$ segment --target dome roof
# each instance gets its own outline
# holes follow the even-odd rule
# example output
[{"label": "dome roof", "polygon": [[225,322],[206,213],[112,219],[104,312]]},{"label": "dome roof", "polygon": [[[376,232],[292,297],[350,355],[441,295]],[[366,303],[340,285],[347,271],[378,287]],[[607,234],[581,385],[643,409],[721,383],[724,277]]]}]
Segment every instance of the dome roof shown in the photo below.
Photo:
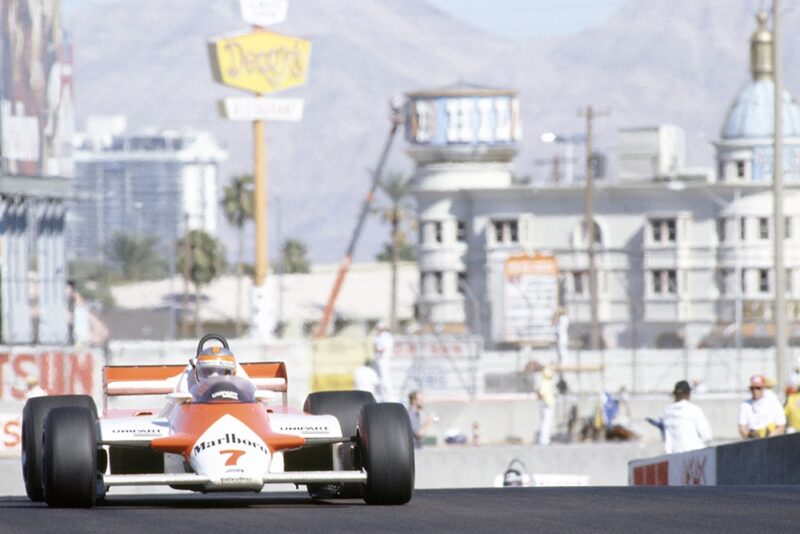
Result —
[{"label": "dome roof", "polygon": [[[751,82],[743,89],[729,110],[721,134],[722,139],[753,138],[766,138],[774,136],[774,82],[770,79],[762,79]],[[782,129],[785,137],[800,137],[800,108],[788,91],[783,91],[783,102]]]}]

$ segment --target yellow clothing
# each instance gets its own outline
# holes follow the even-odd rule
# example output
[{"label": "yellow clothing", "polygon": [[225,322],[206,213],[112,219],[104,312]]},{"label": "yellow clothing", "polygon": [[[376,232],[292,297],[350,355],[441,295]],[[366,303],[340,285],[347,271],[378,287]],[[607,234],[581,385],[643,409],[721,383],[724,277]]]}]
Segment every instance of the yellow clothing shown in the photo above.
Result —
[{"label": "yellow clothing", "polygon": [[785,407],[785,412],[787,419],[787,426],[800,431],[800,392],[789,395],[787,399]]}]

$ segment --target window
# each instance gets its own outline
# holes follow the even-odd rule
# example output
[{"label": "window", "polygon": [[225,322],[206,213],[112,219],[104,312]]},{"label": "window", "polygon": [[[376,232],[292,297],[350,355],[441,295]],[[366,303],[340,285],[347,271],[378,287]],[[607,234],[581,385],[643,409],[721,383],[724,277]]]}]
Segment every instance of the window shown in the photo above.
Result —
[{"label": "window", "polygon": [[769,239],[769,219],[765,217],[758,217],[759,231],[759,238],[763,240],[764,239]]},{"label": "window", "polygon": [[791,237],[792,231],[791,233],[792,225],[792,217],[786,215],[785,220],[785,233],[784,235],[785,239],[791,239]]},{"label": "window", "polygon": [[652,290],[653,294],[677,294],[677,271],[673,269],[660,269],[658,270],[653,270],[651,278],[652,282]]},{"label": "window", "polygon": [[574,271],[572,274],[573,290],[573,294],[578,295],[585,295],[587,291],[588,285],[588,271]]},{"label": "window", "polygon": [[443,242],[442,223],[437,221],[433,223],[434,241],[435,243],[439,244]]},{"label": "window", "polygon": [[467,280],[467,276],[465,272],[457,272],[457,288],[458,292],[462,294],[466,292]]},{"label": "window", "polygon": [[466,225],[464,221],[458,220],[457,222],[456,237],[457,242],[466,242]]},{"label": "window", "polygon": [[668,219],[653,219],[650,221],[652,238],[655,243],[675,243],[677,236],[677,221],[673,217]]},{"label": "window", "polygon": [[759,283],[758,288],[759,286],[759,292],[764,293],[768,293],[770,289],[769,286],[769,269],[758,269]]},{"label": "window", "polygon": [[427,295],[439,295],[443,293],[443,273],[440,271],[431,271],[422,273],[422,283],[423,293]]},{"label": "window", "polygon": [[728,289],[731,272],[728,270],[722,269],[717,272],[717,287],[719,295],[724,295],[728,293]]},{"label": "window", "polygon": [[656,219],[651,221],[652,232],[653,242],[662,242],[662,229],[661,220]]},{"label": "window", "polygon": [[740,178],[744,178],[745,176],[745,162],[743,161],[736,161],[736,167],[737,177]]},{"label": "window", "polygon": [[717,228],[718,242],[725,242],[726,238],[726,219],[722,218],[717,220]]},{"label": "window", "polygon": [[746,238],[746,222],[747,218],[743,216],[741,216],[739,222],[739,235],[741,240],[745,240]]},{"label": "window", "polygon": [[519,240],[518,225],[518,220],[496,220],[492,222],[493,228],[493,233],[496,243],[504,244],[517,243]]},{"label": "window", "polygon": [[422,241],[425,244],[440,244],[443,242],[442,223],[441,221],[428,221],[423,224]]}]

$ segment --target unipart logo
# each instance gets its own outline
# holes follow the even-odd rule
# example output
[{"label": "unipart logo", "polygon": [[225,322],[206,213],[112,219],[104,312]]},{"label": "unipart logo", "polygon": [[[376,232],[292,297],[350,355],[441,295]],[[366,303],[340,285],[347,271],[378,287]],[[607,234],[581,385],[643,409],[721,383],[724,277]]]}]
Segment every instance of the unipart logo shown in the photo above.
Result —
[{"label": "unipart logo", "polygon": [[279,431],[286,432],[299,432],[305,434],[310,434],[329,433],[329,428],[325,425],[282,425],[279,427]]},{"label": "unipart logo", "polygon": [[222,398],[227,399],[238,400],[239,396],[237,392],[226,390],[214,392],[211,396],[212,399]]},{"label": "unipart logo", "polygon": [[269,450],[261,443],[246,439],[239,438],[236,434],[229,433],[220,438],[199,442],[194,446],[194,453],[198,454],[203,451],[216,447],[224,445],[229,445],[234,444],[247,446],[258,450],[266,454],[269,454]]}]

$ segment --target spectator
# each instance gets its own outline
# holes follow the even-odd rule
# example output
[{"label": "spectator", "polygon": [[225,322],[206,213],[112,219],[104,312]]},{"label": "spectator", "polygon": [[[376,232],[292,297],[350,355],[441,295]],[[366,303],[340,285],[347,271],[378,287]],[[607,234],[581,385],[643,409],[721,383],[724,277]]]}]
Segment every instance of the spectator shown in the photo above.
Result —
[{"label": "spectator", "polygon": [[377,389],[380,384],[380,379],[375,367],[373,360],[368,358],[363,364],[355,369],[354,374],[354,388],[357,390],[366,391],[372,393],[375,397],[377,394]]},{"label": "spectator", "polygon": [[739,434],[744,438],[768,437],[783,434],[785,430],[786,418],[784,409],[774,394],[769,395],[765,394],[766,379],[761,375],[753,375],[750,380],[751,398],[740,403],[738,414]]},{"label": "spectator", "polygon": [[434,415],[427,416],[423,423],[422,416],[422,411],[424,408],[424,399],[421,393],[417,391],[412,391],[408,397],[409,402],[408,409],[412,430],[414,447],[418,449],[422,448],[423,440],[429,429],[439,419]]},{"label": "spectator", "polygon": [[377,326],[378,331],[373,341],[374,356],[380,381],[378,393],[378,399],[385,402],[393,400],[393,390],[391,378],[391,360],[393,355],[394,343],[393,336],[385,322],[380,322]]},{"label": "spectator", "polygon": [[800,392],[793,390],[789,392],[784,408],[784,412],[787,419],[787,425],[786,429],[787,433],[792,433],[800,431]]},{"label": "spectator", "polygon": [[553,417],[553,412],[555,404],[555,387],[553,378],[554,374],[551,366],[546,366],[542,371],[541,376],[537,390],[537,394],[539,401],[540,425],[538,436],[538,443],[541,445],[549,445],[551,437]]},{"label": "spectator", "polygon": [[683,380],[676,383],[673,390],[675,402],[665,408],[662,417],[665,453],[670,454],[694,450],[704,448],[712,438],[710,426],[701,408],[690,401],[691,393],[691,387],[687,381]]}]

